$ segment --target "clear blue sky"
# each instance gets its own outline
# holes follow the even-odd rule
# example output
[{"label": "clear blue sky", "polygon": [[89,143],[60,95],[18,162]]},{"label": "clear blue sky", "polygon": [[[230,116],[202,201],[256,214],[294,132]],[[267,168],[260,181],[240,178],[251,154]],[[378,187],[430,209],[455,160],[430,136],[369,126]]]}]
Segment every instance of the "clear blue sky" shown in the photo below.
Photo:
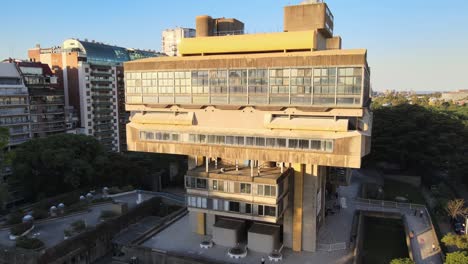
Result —
[{"label": "clear blue sky", "polygon": [[[372,68],[372,81],[374,90],[394,89],[399,90],[414,90],[418,91],[468,89],[468,1],[464,0],[441,1],[431,0],[361,0],[357,1],[345,0],[327,0],[335,18],[335,34],[343,37],[343,48],[367,48],[369,64]],[[282,6],[289,4],[298,4],[301,0],[171,0],[96,0],[64,1],[50,0],[44,1],[22,0],[2,1],[2,10],[0,18],[0,59],[11,57],[27,58],[27,49],[39,43],[44,47],[59,45],[68,37],[95,39],[97,41],[128,47],[160,50],[161,30],[175,26],[194,27],[196,15],[208,14],[214,17],[234,17],[244,22],[248,33],[258,32],[281,31],[283,22]]]}]

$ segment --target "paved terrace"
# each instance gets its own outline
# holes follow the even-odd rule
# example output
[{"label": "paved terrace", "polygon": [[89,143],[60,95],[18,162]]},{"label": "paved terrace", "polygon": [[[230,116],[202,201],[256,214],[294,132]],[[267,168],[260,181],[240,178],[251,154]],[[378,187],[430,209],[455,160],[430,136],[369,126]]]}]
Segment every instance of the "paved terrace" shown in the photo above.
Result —
[{"label": "paved terrace", "polygon": [[[442,264],[440,251],[432,252],[432,242],[437,244],[437,238],[431,228],[430,219],[426,211],[421,218],[418,214],[414,217],[414,208],[409,204],[398,204],[391,202],[382,203],[382,201],[372,202],[365,200],[358,199],[359,192],[361,184],[367,181],[367,177],[354,170],[351,185],[338,188],[339,198],[345,197],[345,207],[339,210],[334,210],[334,214],[330,214],[326,217],[325,222],[318,232],[317,247],[317,253],[309,253],[305,252],[297,253],[289,249],[283,249],[283,263],[301,264],[318,263],[351,263],[353,259],[353,250],[350,246],[352,224],[356,210],[361,210],[377,212],[397,212],[405,215],[409,230],[413,230],[417,237],[411,241],[413,253],[416,263]],[[208,258],[221,263],[234,263],[259,264],[262,256],[266,258],[266,254],[250,251],[245,259],[239,260],[234,260],[227,257],[228,248],[217,246],[207,250],[199,248],[199,243],[206,237],[190,232],[188,216],[185,216],[152,238],[144,242],[141,246],[182,255]],[[326,208],[332,208],[336,201],[335,199],[330,199],[326,201]]]},{"label": "paved terrace", "polygon": [[[70,224],[79,220],[84,220],[88,226],[92,227],[100,223],[100,215],[103,210],[108,210],[112,207],[110,203],[91,206],[89,211],[52,219],[48,219],[35,222],[35,229],[30,233],[34,236],[40,239],[45,243],[46,247],[52,247],[58,244],[64,240],[64,230],[70,227]],[[126,193],[112,196],[113,200],[119,202],[127,202],[129,209],[137,206],[136,200],[138,196],[136,192]],[[15,245],[15,241],[9,240],[10,228],[5,228],[0,230],[0,245],[9,247],[13,247]],[[142,200],[145,201],[158,195],[158,193],[142,192]]]}]

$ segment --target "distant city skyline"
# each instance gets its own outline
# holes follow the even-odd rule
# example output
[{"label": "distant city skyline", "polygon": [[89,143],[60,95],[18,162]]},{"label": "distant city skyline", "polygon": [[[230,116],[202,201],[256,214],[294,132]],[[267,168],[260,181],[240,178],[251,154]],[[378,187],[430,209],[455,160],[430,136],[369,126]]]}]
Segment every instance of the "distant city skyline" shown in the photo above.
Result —
[{"label": "distant city skyline", "polygon": [[[468,10],[468,3],[460,0],[447,2],[414,0],[410,1],[397,0],[393,1],[350,1],[328,0],[327,2],[335,16],[335,34],[343,37],[343,48],[368,48],[368,61],[372,70],[372,85],[374,90],[450,91],[468,88],[468,79],[465,72],[465,61],[468,57],[468,27],[468,18],[461,10]],[[297,4],[302,0],[274,1],[261,0],[253,1],[240,0],[231,2],[210,0],[198,1],[196,5],[192,1],[174,0],[170,2],[142,0],[124,2],[98,1],[82,0],[79,6],[52,0],[39,5],[30,0],[4,2],[3,6],[5,11],[0,18],[1,28],[0,59],[13,58],[26,59],[28,49],[40,44],[44,47],[61,45],[64,40],[71,37],[92,40],[127,47],[161,50],[161,32],[165,29],[177,27],[195,27],[195,16],[205,14],[215,17],[233,17],[245,22],[247,33],[281,31],[283,27],[282,13],[284,5]]]}]

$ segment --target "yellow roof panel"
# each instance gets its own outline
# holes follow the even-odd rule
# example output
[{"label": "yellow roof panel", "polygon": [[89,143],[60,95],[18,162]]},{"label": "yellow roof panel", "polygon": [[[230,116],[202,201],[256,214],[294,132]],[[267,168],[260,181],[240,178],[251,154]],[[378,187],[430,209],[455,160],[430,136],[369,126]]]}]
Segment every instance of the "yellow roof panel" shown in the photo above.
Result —
[{"label": "yellow roof panel", "polygon": [[206,37],[188,38],[182,39],[178,47],[179,52],[182,56],[186,55],[203,54],[216,54],[237,53],[266,52],[290,50],[312,50],[314,47],[315,31],[298,31],[294,32],[288,32],[272,33],[239,35],[212,37]]}]

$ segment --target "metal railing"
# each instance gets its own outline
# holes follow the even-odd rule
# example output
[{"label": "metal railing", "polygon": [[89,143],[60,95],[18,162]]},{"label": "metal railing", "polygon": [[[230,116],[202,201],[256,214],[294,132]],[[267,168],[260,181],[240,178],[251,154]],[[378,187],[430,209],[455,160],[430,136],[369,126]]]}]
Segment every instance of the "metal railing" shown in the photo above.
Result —
[{"label": "metal railing", "polygon": [[336,251],[345,250],[348,248],[346,243],[344,242],[340,242],[340,243],[328,244],[324,244],[318,243],[317,245],[317,249],[315,250],[320,251],[331,252]]}]

